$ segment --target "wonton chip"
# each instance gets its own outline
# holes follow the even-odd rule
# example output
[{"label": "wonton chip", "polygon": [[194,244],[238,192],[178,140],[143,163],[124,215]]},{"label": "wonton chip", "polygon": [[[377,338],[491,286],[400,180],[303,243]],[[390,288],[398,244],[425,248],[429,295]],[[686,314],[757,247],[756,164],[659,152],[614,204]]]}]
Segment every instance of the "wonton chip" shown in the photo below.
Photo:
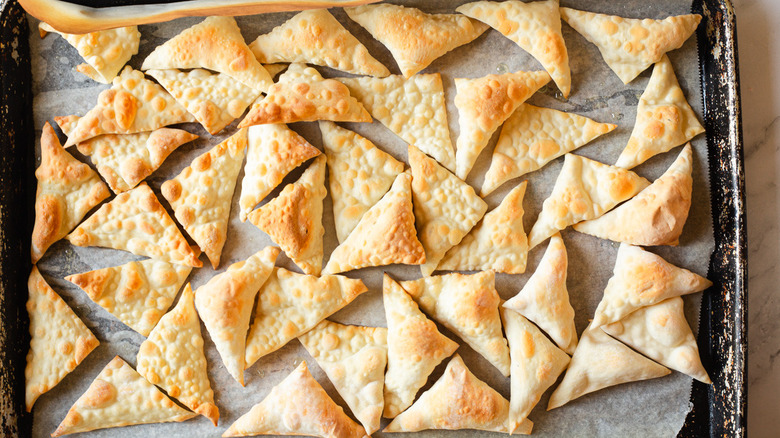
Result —
[{"label": "wonton chip", "polygon": [[25,396],[26,410],[30,412],[37,398],[54,387],[68,374],[76,368],[99,343],[97,339],[66,303],[49,285],[34,265],[27,283],[29,296],[26,307],[29,318],[30,348],[26,356],[25,381]]},{"label": "wonton chip", "polygon": [[596,122],[586,117],[551,109],[522,104],[504,123],[493,154],[490,167],[485,175],[481,196],[490,194],[505,182],[541,168],[551,161],[588,143],[598,137],[615,129],[616,125]]},{"label": "wonton chip", "polygon": [[574,29],[592,43],[596,45],[607,64],[626,85],[651,65],[659,61],[666,52],[679,48],[697,28],[702,17],[697,14],[692,14],[668,17],[662,20],[644,19],[633,19],[594,13],[567,8],[560,8],[561,17]]},{"label": "wonton chip", "polygon": [[450,138],[449,127],[447,120],[446,101],[440,73],[433,74],[420,74],[407,79],[399,75],[394,75],[381,79],[364,77],[360,78],[343,78],[339,79],[377,120],[406,142],[415,145],[421,150],[435,159],[449,170],[455,171],[455,156]]},{"label": "wonton chip", "polygon": [[602,238],[634,245],[652,246],[659,245],[677,245],[691,206],[693,181],[692,176],[692,149],[689,143],[665,173],[633,198],[597,219],[574,224],[574,230]]},{"label": "wonton chip", "polygon": [[322,221],[323,201],[327,193],[324,184],[326,161],[325,156],[319,156],[302,175],[298,181],[285,187],[277,197],[249,215],[250,222],[269,235],[274,242],[307,274],[319,275],[322,269],[324,227]]},{"label": "wonton chip", "polygon": [[353,74],[384,77],[390,74],[389,70],[382,64],[371,56],[366,48],[325,9],[314,9],[301,12],[267,34],[258,36],[249,46],[257,59],[263,63],[294,62],[325,66]]},{"label": "wonton chip", "polygon": [[488,28],[484,24],[458,14],[427,14],[418,9],[390,4],[376,4],[345,8],[347,15],[363,27],[390,50],[404,77],[408,78],[422,70],[444,54],[479,37]]},{"label": "wonton chip", "polygon": [[384,380],[384,372],[387,361],[387,329],[382,327],[371,327],[344,325],[325,320],[316,327],[298,339],[326,373],[336,389],[369,434],[376,432],[379,428],[384,402],[383,394]]},{"label": "wonton chip", "polygon": [[161,187],[162,194],[172,207],[176,218],[200,248],[208,257],[214,269],[219,266],[222,249],[226,240],[232,197],[244,157],[247,141],[246,129],[240,131],[196,158],[174,178],[164,182]]},{"label": "wonton chip", "polygon": [[37,262],[51,245],[66,236],[83,218],[90,210],[110,195],[108,189],[97,174],[87,165],[75,159],[62,147],[52,127],[47,122],[43,128],[41,139],[41,163],[34,173],[38,181],[35,202],[35,221],[32,236],[31,253],[32,263]]},{"label": "wonton chip", "polygon": [[533,1],[528,3],[516,0],[499,2],[491,1],[480,1],[463,5],[455,9],[460,13],[483,22],[495,29],[511,40],[538,60],[549,74],[560,90],[564,97],[569,97],[571,85],[571,75],[567,51],[561,31],[561,19],[558,0]]}]

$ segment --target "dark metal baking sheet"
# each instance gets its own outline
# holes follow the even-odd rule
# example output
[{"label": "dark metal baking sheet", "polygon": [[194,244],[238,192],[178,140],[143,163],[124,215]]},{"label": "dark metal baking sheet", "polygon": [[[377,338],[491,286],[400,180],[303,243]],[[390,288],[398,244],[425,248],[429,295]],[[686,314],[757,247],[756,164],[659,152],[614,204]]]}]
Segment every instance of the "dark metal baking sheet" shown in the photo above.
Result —
[{"label": "dark metal baking sheet", "polygon": [[[711,371],[714,383],[711,387],[694,382],[691,400],[693,408],[678,436],[743,436],[746,432],[746,394],[745,389],[746,355],[746,242],[744,196],[744,180],[737,66],[735,20],[733,10],[727,0],[694,0],[692,10],[705,16],[698,32],[702,90],[712,186],[711,197],[716,248],[710,261],[709,277],[716,285],[703,299],[699,335],[700,348],[706,368]],[[16,2],[5,0],[0,5],[0,56],[2,60],[0,78],[3,99],[0,113],[3,129],[0,138],[0,182],[0,279],[0,432],[5,436],[28,436],[30,432],[30,416],[24,413],[24,362],[29,339],[24,303],[26,299],[26,277],[29,270],[29,237],[32,220],[32,202],[34,191],[33,127],[31,121],[30,58],[26,36],[29,31],[23,12]]]}]

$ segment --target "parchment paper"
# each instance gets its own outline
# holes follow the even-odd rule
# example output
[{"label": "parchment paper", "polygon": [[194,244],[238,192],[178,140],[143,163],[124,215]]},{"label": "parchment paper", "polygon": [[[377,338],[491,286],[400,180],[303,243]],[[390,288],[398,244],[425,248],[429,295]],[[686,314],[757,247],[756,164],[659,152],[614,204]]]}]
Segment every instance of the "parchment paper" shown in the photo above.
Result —
[{"label": "parchment paper", "polygon": [[[529,417],[535,422],[534,436],[675,436],[689,410],[690,378],[676,371],[664,378],[616,386],[583,397],[550,412],[545,412],[549,389]],[[63,240],[52,247],[38,265],[46,278],[96,334],[102,344],[72,373],[37,401],[34,411],[34,437],[47,437],[112,356],[119,355],[133,365],[142,338],[88,298],[85,293],[62,278],[69,274],[121,264],[140,258],[118,250],[73,247]],[[565,101],[552,83],[528,100],[533,104],[573,112],[601,121],[617,124],[619,128],[574,152],[605,163],[614,163],[625,145],[633,128],[638,100],[649,79],[651,69],[626,86],[606,65],[595,47],[564,23],[563,30],[572,69],[572,96]],[[217,436],[264,397],[304,359],[314,375],[336,402],[352,415],[323,372],[296,339],[246,370],[246,388],[242,388],[226,371],[210,338],[205,343],[209,375],[221,416],[218,429],[202,416],[183,423],[145,425],[91,432],[96,437]],[[106,88],[75,71],[75,66],[83,62],[74,49],[56,34],[40,39],[37,34],[37,20],[31,17],[35,126],[39,129],[56,115],[84,114],[95,105],[98,93]],[[453,146],[459,133],[453,78],[542,69],[537,61],[495,30],[489,30],[478,39],[443,56],[423,72],[441,72],[447,95],[448,114]],[[579,334],[583,331],[594,312],[613,269],[618,244],[568,230],[562,233],[569,256],[568,288]],[[694,181],[693,204],[679,246],[650,248],[674,264],[705,275],[713,245],[705,139],[701,135],[694,140]],[[386,271],[399,280],[420,278],[418,267],[395,266],[361,270],[346,275],[364,280],[370,290],[331,318],[337,322],[386,327],[381,291],[381,272]],[[690,0],[667,0],[658,1],[564,0],[561,5],[635,18],[661,18],[690,12]],[[227,239],[219,272],[272,243],[269,238],[249,223],[239,222],[237,205],[243,172],[236,188]],[[197,123],[184,126],[203,138],[176,150],[147,181],[167,207],[158,190],[162,182],[178,174],[189,162],[234,132],[236,123],[212,138]],[[670,55],[680,83],[694,110],[701,118],[702,104],[695,36]],[[562,157],[540,170],[526,176],[529,182],[524,206],[526,231],[530,230],[562,166]],[[140,27],[142,35],[140,52],[129,63],[137,69],[153,48],[202,19],[190,18]],[[510,380],[441,325],[440,330],[461,344],[458,351],[471,370],[508,399]],[[378,122],[371,124],[342,124],[367,137],[400,160],[406,160],[406,144]],[[515,295],[534,271],[547,246],[546,241],[531,252],[525,275],[497,275],[497,289],[504,300]],[[395,74],[400,73],[388,50],[339,10],[331,12]],[[237,18],[247,43],[293,16],[294,12]],[[634,170],[651,181],[661,175],[681,150],[658,155]],[[330,194],[324,203],[325,259],[337,245]],[[488,167],[499,129],[475,165],[468,182],[478,189]],[[417,1],[403,2],[430,12],[453,12],[460,1]],[[317,123],[296,123],[290,126],[317,147],[322,147]],[[685,297],[686,312],[693,329],[697,330],[700,295]],[[508,191],[522,181],[522,177],[506,184],[486,199],[490,209],[495,208]],[[425,431],[417,436],[488,436],[489,432],[461,431]],[[209,267],[194,270],[189,279],[195,289],[216,273]],[[304,166],[291,173],[269,199],[276,195],[286,183],[297,180]],[[301,272],[283,253],[276,265]],[[327,77],[350,75],[333,70],[317,67]],[[440,376],[448,359],[432,375],[425,390]],[[85,161],[90,162],[73,148],[68,151]]]}]

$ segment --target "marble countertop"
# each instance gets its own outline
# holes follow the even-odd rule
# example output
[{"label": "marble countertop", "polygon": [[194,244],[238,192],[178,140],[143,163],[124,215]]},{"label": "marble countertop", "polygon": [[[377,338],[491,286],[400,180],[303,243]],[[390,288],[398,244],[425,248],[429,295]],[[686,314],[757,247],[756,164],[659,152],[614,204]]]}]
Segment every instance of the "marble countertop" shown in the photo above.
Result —
[{"label": "marble countertop", "polygon": [[774,79],[780,73],[780,0],[733,0],[737,17],[746,180],[749,254],[748,305],[748,429],[751,437],[778,436],[780,429],[780,358],[780,293],[777,289],[780,279],[780,182],[778,175],[780,167],[780,82]]}]

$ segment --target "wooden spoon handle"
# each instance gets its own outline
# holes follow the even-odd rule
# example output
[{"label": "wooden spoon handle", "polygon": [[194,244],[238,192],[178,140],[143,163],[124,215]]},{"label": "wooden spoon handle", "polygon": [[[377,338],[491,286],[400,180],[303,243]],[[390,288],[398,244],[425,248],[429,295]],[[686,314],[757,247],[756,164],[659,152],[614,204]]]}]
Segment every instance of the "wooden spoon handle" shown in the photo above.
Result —
[{"label": "wooden spoon handle", "polygon": [[80,34],[107,29],[126,26],[160,22],[186,16],[231,15],[231,16],[321,8],[353,6],[375,2],[380,0],[295,0],[291,1],[275,0],[190,0],[165,3],[96,8],[78,5],[60,0],[18,0],[27,12],[61,32]]}]

